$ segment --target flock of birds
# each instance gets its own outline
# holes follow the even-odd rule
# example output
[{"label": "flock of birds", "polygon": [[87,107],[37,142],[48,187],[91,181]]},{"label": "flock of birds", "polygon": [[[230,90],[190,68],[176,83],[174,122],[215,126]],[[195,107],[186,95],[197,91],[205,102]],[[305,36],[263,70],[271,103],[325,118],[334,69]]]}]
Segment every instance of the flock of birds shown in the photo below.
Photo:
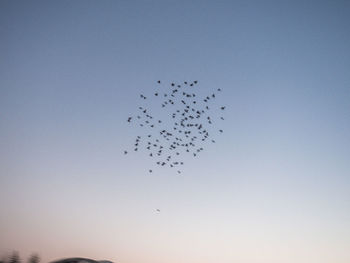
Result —
[{"label": "flock of birds", "polygon": [[[223,130],[216,128],[217,121],[225,120],[221,113],[225,111],[225,106],[215,106],[215,101],[221,90],[219,87],[215,92],[203,97],[198,96],[198,81],[188,82],[186,81],[180,84],[170,83],[170,90],[160,89],[162,84],[159,79],[156,84],[160,87],[151,96],[139,95],[142,102],[150,102],[159,101],[160,110],[157,108],[158,118],[152,113],[152,109],[144,106],[140,106],[136,115],[127,118],[127,122],[141,127],[144,132],[136,137],[131,150],[125,150],[123,154],[127,154],[131,151],[139,151],[144,150],[150,158],[154,159],[155,164],[160,167],[168,167],[173,168],[181,175],[185,155],[196,157],[204,150],[204,144],[207,142],[215,143],[215,133],[223,133]],[[215,114],[215,110],[219,110],[220,114]],[[152,168],[147,171],[152,174]],[[164,118],[159,117],[164,114]]]}]

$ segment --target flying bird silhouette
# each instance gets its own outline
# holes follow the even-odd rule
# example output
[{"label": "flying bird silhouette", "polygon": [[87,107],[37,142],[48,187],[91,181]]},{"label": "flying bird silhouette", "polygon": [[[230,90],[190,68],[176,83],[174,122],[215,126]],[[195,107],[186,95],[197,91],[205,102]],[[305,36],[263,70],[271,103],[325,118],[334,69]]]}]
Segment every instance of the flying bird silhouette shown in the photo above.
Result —
[{"label": "flying bird silhouette", "polygon": [[[156,101],[150,98],[149,101],[151,108],[147,109],[140,106],[139,108],[143,113],[142,117],[138,115],[133,123],[137,124],[146,132],[145,137],[148,136],[148,141],[142,143],[139,135],[134,144],[134,151],[138,151],[147,150],[149,156],[154,158],[156,164],[162,167],[168,167],[172,168],[184,164],[183,159],[188,158],[186,154],[190,154],[194,157],[198,157],[203,150],[202,144],[206,143],[209,138],[214,143],[211,135],[215,135],[215,130],[221,133],[224,131],[215,129],[215,118],[223,120],[225,118],[216,115],[218,114],[210,108],[215,108],[214,99],[216,96],[215,92],[202,97],[200,88],[194,93],[188,90],[199,82],[196,80],[192,82],[184,81],[184,86],[178,85],[173,82],[169,84],[171,87],[169,91],[165,91],[164,97],[169,97],[158,105],[162,108],[161,115],[166,119],[160,118],[156,115],[151,115],[149,109],[154,108]],[[198,96],[204,98],[205,105],[199,100],[191,99]],[[140,94],[141,99],[146,100],[145,94]],[[129,123],[133,120],[131,116],[126,119]],[[156,97],[160,94],[158,91],[153,93]],[[222,106],[218,109],[224,110],[226,106]],[[156,83],[161,84],[160,79]],[[154,122],[150,121],[154,118],[156,118]],[[151,173],[153,169],[147,170]],[[177,173],[182,173],[178,169]],[[180,88],[183,90],[178,92]],[[220,87],[217,91],[221,91]],[[209,104],[213,106],[209,108]],[[145,148],[141,146],[145,144]],[[127,154],[126,150],[123,154]]]}]

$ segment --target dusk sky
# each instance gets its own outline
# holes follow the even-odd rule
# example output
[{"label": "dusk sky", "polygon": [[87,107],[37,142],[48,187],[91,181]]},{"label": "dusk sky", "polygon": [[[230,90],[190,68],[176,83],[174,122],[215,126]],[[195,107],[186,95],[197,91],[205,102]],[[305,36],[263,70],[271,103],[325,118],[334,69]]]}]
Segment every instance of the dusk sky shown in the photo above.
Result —
[{"label": "dusk sky", "polygon": [[[32,252],[38,252],[44,262],[75,256],[110,260],[117,263],[350,263],[350,2],[337,0],[321,1],[105,1],[11,1],[1,0],[0,8],[0,257],[16,249],[24,260]],[[139,105],[139,94],[153,94],[158,79],[165,83],[199,80],[199,89],[205,93],[218,88],[223,90],[220,102],[226,106],[224,133],[197,158],[189,158],[180,176],[169,169],[160,169],[151,174],[146,172],[150,159],[141,152],[124,155],[123,150],[130,145],[139,131],[127,123],[127,118]]]}]

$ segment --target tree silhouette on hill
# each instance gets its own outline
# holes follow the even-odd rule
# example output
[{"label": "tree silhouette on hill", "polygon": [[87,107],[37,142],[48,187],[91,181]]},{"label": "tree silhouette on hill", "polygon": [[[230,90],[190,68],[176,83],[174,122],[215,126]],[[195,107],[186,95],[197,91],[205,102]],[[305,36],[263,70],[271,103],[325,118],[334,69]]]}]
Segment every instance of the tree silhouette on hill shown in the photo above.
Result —
[{"label": "tree silhouette on hill", "polygon": [[[4,256],[0,259],[0,263],[22,263],[22,261],[18,252],[17,251],[13,251],[9,256]],[[36,253],[32,253],[29,257],[27,261],[27,263],[38,263],[40,262],[40,258],[38,254]]]}]

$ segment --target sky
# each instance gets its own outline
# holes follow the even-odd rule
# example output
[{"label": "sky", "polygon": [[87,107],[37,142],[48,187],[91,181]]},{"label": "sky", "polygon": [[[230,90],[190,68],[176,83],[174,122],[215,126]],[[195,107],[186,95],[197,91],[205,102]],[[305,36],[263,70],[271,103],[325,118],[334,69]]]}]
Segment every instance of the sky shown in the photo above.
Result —
[{"label": "sky", "polygon": [[[214,262],[229,263],[350,263],[350,3],[346,1],[169,1],[12,1],[2,0],[0,7],[0,257],[16,249],[24,260],[32,252],[39,253],[43,262],[74,256],[111,260],[116,263],[210,263]],[[125,156],[122,151],[132,143],[138,130],[129,126],[125,119],[139,106],[139,93],[152,94],[158,79],[165,83],[198,80],[203,93],[220,87],[223,91],[220,100],[226,107],[224,133],[197,158],[189,158],[180,177],[169,169],[160,170],[151,174],[145,172],[150,159],[141,152]]]}]

